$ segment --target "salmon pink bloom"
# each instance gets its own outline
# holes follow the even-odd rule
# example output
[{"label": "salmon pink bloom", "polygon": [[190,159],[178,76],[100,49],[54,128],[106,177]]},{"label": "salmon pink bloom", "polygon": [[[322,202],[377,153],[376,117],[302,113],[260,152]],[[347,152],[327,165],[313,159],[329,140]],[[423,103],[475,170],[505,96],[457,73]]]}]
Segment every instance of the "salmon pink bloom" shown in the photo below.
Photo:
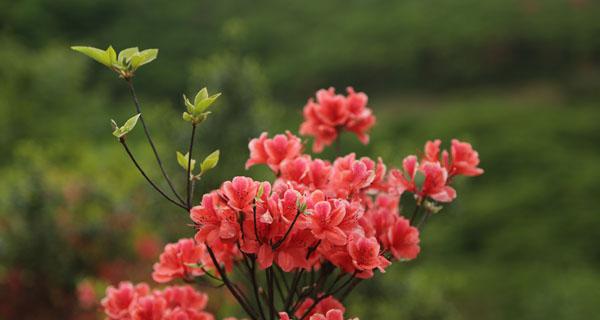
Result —
[{"label": "salmon pink bloom", "polygon": [[[425,162],[419,166],[416,156],[412,155],[407,157],[403,160],[403,164],[404,174],[398,170],[395,169],[391,171],[391,183],[395,186],[398,193],[400,194],[405,191],[411,192],[422,198],[429,197],[440,202],[450,202],[456,197],[456,193],[454,189],[447,185],[448,179],[448,172],[443,168],[439,162]],[[420,188],[416,185],[415,178],[418,171],[424,175],[424,180]]]},{"label": "salmon pink bloom", "polygon": [[331,177],[330,187],[335,194],[340,197],[345,198],[362,189],[369,187],[375,178],[374,162],[366,157],[359,160],[355,160],[355,154],[352,153],[344,157],[336,159],[333,165],[333,169]]},{"label": "salmon pink bloom", "polygon": [[234,241],[239,237],[240,231],[239,224],[237,220],[238,216],[236,212],[226,205],[217,192],[214,191],[203,196],[201,205],[193,207],[190,211],[190,216],[196,225],[197,231],[195,238],[197,242],[211,244],[220,239],[224,241]]},{"label": "salmon pink bloom", "polygon": [[[454,139],[451,140],[451,160],[447,151],[443,151],[441,154],[441,165],[446,168],[450,177],[457,175],[471,176],[475,176],[483,174],[483,169],[477,167],[480,161],[479,159],[478,152],[472,148],[471,144]],[[431,162],[440,162],[440,149],[441,141],[437,139],[433,141],[428,141],[425,145],[425,160]]]},{"label": "salmon pink bloom", "polygon": [[456,196],[456,191],[451,187],[447,185],[448,174],[445,168],[441,167],[440,163],[425,163],[421,169],[425,177],[422,187],[420,192],[422,196],[428,195],[433,199],[440,202],[451,202]]},{"label": "salmon pink bloom", "polygon": [[287,159],[293,159],[297,157],[301,154],[302,148],[301,140],[290,132],[286,131],[285,135],[281,134],[275,135],[273,138],[269,139],[267,133],[262,133],[260,137],[256,139],[252,139],[249,144],[250,154],[250,158],[246,163],[246,169],[256,164],[267,164],[274,172],[278,173],[281,162]]},{"label": "salmon pink bloom", "polygon": [[182,239],[175,243],[171,243],[166,245],[164,252],[160,255],[159,262],[154,264],[154,271],[152,276],[155,281],[161,283],[165,283],[178,278],[188,279],[188,278],[204,274],[204,272],[199,268],[191,266],[200,262],[205,253],[205,246],[202,244],[196,244],[193,239]]},{"label": "salmon pink bloom", "polygon": [[106,289],[106,296],[102,299],[101,304],[107,316],[111,319],[130,319],[130,316],[136,305],[138,298],[149,293],[150,289],[146,284],[139,284],[135,286],[130,282],[120,282],[117,288],[110,286]]},{"label": "salmon pink bloom", "polygon": [[335,88],[331,87],[327,90],[322,89],[317,91],[316,98],[317,103],[313,105],[316,116],[323,124],[335,127],[345,124],[350,114],[346,100],[346,99],[343,95],[335,94]]},{"label": "salmon pink bloom", "polygon": [[436,139],[436,140],[426,142],[425,147],[424,160],[428,161],[429,162],[439,162],[441,141],[440,139]]},{"label": "salmon pink bloom", "polygon": [[391,264],[387,259],[380,254],[380,245],[375,237],[368,238],[356,235],[352,236],[348,244],[348,251],[352,259],[353,265],[359,270],[371,270],[378,268],[381,272],[385,272],[384,269]]},{"label": "salmon pink bloom", "polygon": [[[336,299],[332,296],[328,296],[317,303],[317,305],[306,315],[310,317],[316,314],[325,314],[332,310],[338,310],[342,312],[342,315],[345,311],[345,308],[341,302]],[[312,298],[306,298],[294,314],[298,318],[302,317],[311,306],[313,305],[314,301]]]},{"label": "salmon pink bloom", "polygon": [[206,308],[208,301],[208,295],[204,293],[196,291],[192,287],[188,285],[182,286],[176,286],[168,287],[163,290],[162,295],[165,299],[167,303],[167,308],[173,309],[178,307],[186,309],[190,309],[203,310]]},{"label": "salmon pink bloom", "polygon": [[165,313],[166,305],[166,301],[161,296],[157,295],[148,295],[140,298],[137,302],[135,310],[133,312],[133,320],[162,320]]},{"label": "salmon pink bloom", "polygon": [[479,156],[477,151],[473,150],[471,144],[457,140],[456,138],[451,141],[451,152],[452,160],[449,171],[450,176],[458,175],[471,176],[477,176],[483,174],[483,169],[477,167],[480,161]]},{"label": "salmon pink bloom", "polygon": [[247,177],[237,176],[231,181],[226,181],[221,187],[220,191],[224,197],[228,200],[227,204],[236,211],[252,212],[251,204],[252,204],[258,188],[258,183]]},{"label": "salmon pink bloom", "polygon": [[268,134],[264,131],[259,137],[252,139],[249,143],[250,157],[247,161],[245,165],[246,169],[258,164],[267,164],[268,156],[265,150],[265,145],[264,147],[265,142],[268,138]]},{"label": "salmon pink bloom", "polygon": [[365,145],[369,143],[371,137],[366,133],[376,124],[376,118],[372,115],[370,111],[367,111],[362,117],[355,120],[350,121],[346,128],[349,131],[355,133],[361,143],[365,144]]},{"label": "salmon pink bloom", "polygon": [[418,229],[410,225],[409,220],[399,217],[393,226],[388,230],[386,242],[389,246],[389,250],[396,259],[411,260],[417,257],[420,251],[419,241],[420,242]]},{"label": "salmon pink bloom", "polygon": [[309,99],[303,110],[304,120],[300,127],[300,133],[303,135],[309,135],[314,137],[313,152],[321,152],[325,146],[331,145],[338,137],[341,130],[345,129],[356,134],[360,141],[365,144],[369,141],[368,131],[375,124],[376,120],[371,110],[366,107],[368,100],[367,95],[361,92],[357,93],[352,87],[347,87],[348,96],[336,94],[334,88],[324,89],[318,90],[316,94],[316,100]]},{"label": "salmon pink bloom", "polygon": [[310,320],[344,320],[342,311],[338,309],[334,309],[329,311],[324,315],[320,313],[312,315],[309,319]]},{"label": "salmon pink bloom", "polygon": [[302,156],[296,158],[282,161],[280,168],[281,174],[281,178],[288,181],[293,181],[293,182],[306,184],[307,182],[311,161],[309,156]]},{"label": "salmon pink bloom", "polygon": [[311,222],[311,230],[317,239],[321,239],[334,245],[342,245],[346,244],[346,235],[342,229],[339,226],[342,222],[346,213],[346,204],[339,200],[335,200],[333,205],[327,201],[321,201],[315,204],[309,217]]},{"label": "salmon pink bloom", "polygon": [[332,168],[331,164],[327,161],[319,159],[315,159],[310,163],[309,168],[308,176],[310,180],[310,186],[314,189],[324,189],[329,181],[329,179]]}]

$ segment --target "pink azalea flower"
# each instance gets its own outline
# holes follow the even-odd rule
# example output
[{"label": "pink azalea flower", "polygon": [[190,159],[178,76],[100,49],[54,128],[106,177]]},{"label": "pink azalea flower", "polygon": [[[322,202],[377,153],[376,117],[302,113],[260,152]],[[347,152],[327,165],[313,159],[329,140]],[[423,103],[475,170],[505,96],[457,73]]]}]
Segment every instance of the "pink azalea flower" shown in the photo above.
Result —
[{"label": "pink azalea flower", "polygon": [[310,320],[344,320],[342,311],[337,309],[334,309],[329,311],[324,315],[320,313],[312,315],[309,319]]},{"label": "pink azalea flower", "polygon": [[353,265],[359,270],[371,270],[378,268],[381,272],[385,272],[384,269],[391,264],[387,259],[380,254],[380,245],[375,237],[368,238],[356,235],[354,235],[348,243],[348,251],[352,259]]},{"label": "pink azalea flower", "polygon": [[166,301],[161,296],[157,295],[148,295],[140,298],[137,302],[135,310],[133,312],[133,320],[162,320],[165,313],[166,305]]},{"label": "pink azalea flower", "polygon": [[456,138],[451,141],[451,149],[452,161],[450,166],[449,173],[452,176],[456,175],[475,176],[483,174],[484,170],[477,167],[480,163],[479,156],[477,151],[473,150],[471,144],[457,140]]},{"label": "pink azalea flower", "polygon": [[337,200],[332,204],[326,201],[321,201],[315,204],[310,215],[311,226],[311,230],[317,239],[320,239],[328,242],[334,245],[342,245],[346,244],[346,235],[339,226],[343,220],[346,213],[346,205],[342,202]]},{"label": "pink azalea flower", "polygon": [[[332,310],[338,310],[343,313],[345,312],[345,308],[342,303],[333,297],[329,296],[320,301],[308,314],[309,318],[310,317],[316,314],[325,314]],[[306,298],[295,313],[294,315],[299,318],[304,315],[309,308],[313,305],[314,301],[312,298]]]},{"label": "pink azalea flower", "polygon": [[[195,223],[198,231],[195,237],[196,241],[202,243],[206,242],[211,245],[219,239],[226,241],[234,241],[239,237],[240,229],[237,219],[238,215],[236,212],[226,205],[217,192],[214,191],[203,196],[201,205],[193,207],[190,211],[190,217]],[[232,191],[233,195],[236,195],[235,191]]]},{"label": "pink azalea flower", "polygon": [[266,133],[262,133],[260,137],[251,140],[249,144],[250,153],[250,157],[246,164],[246,169],[247,169],[256,164],[267,164],[274,172],[278,173],[281,162],[287,159],[293,159],[297,157],[301,154],[302,148],[301,140],[290,132],[288,130],[285,134],[279,134],[270,139]]},{"label": "pink azalea flower", "polygon": [[351,86],[347,88],[348,95],[345,97],[336,93],[332,87],[327,90],[322,89],[316,92],[316,101],[310,98],[304,108],[303,114],[305,120],[300,127],[300,133],[303,135],[309,135],[314,137],[313,152],[321,152],[325,146],[331,145],[338,137],[341,130],[345,129],[356,134],[360,141],[365,144],[369,141],[368,131],[375,124],[376,120],[371,110],[366,107],[368,100],[367,95],[361,92],[357,93]]},{"label": "pink azalea flower", "polygon": [[266,164],[267,162],[268,156],[265,150],[264,143],[268,138],[268,134],[264,131],[259,138],[252,139],[249,143],[250,157],[245,164],[245,168],[247,169],[254,165],[259,164]]},{"label": "pink azalea flower", "polygon": [[191,265],[199,263],[205,254],[205,248],[203,244],[196,244],[193,239],[182,239],[175,243],[166,244],[164,252],[160,255],[159,262],[154,264],[154,271],[152,276],[155,281],[161,283],[165,283],[178,278],[186,279],[190,277],[198,276],[205,273],[200,268],[192,267]]},{"label": "pink azalea flower", "polygon": [[107,316],[111,319],[129,319],[137,301],[138,297],[148,294],[150,290],[146,284],[140,284],[135,286],[129,282],[120,282],[117,288],[110,286],[106,289],[106,296],[102,299],[101,304]]},{"label": "pink azalea flower", "polygon": [[[448,174],[445,168],[442,167],[439,162],[424,162],[420,167],[416,157],[412,155],[404,159],[403,164],[404,174],[397,170],[392,170],[392,184],[396,186],[399,194],[405,191],[412,192],[422,198],[429,197],[440,202],[450,202],[456,197],[456,193],[454,189],[447,185],[448,179]],[[424,180],[420,188],[416,185],[415,178],[418,171],[424,175]]]},{"label": "pink azalea flower", "polygon": [[192,287],[188,285],[182,286],[176,286],[168,287],[164,289],[162,294],[165,299],[167,303],[167,308],[173,309],[178,307],[186,309],[204,310],[206,308],[208,301],[208,295],[204,293],[196,291]]},{"label": "pink azalea flower", "polygon": [[258,188],[258,184],[250,178],[241,176],[237,176],[231,181],[226,181],[222,186],[220,190],[224,197],[228,200],[227,204],[234,210],[246,212],[252,212],[251,204],[252,204]]},{"label": "pink azalea flower", "polygon": [[420,243],[419,235],[419,231],[417,228],[410,226],[410,222],[406,218],[399,217],[391,228],[389,228],[386,241],[389,245],[389,249],[395,258],[409,260],[416,258],[420,251],[419,241]]}]

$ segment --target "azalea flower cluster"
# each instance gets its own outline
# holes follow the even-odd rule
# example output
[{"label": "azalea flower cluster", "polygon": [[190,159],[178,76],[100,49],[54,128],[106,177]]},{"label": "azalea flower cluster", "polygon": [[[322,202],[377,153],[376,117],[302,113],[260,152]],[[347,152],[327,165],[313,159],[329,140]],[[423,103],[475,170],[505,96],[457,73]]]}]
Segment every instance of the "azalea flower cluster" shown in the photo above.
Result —
[{"label": "azalea flower cluster", "polygon": [[319,153],[323,150],[325,146],[329,146],[335,141],[342,130],[346,130],[354,133],[363,144],[367,144],[369,140],[368,130],[375,124],[376,118],[372,113],[371,109],[367,108],[368,98],[366,94],[362,92],[355,92],[352,87],[347,87],[347,96],[336,94],[334,88],[324,89],[317,91],[316,96],[316,101],[310,98],[304,108],[303,112],[305,121],[300,125],[300,133],[303,135],[313,136],[315,139],[313,146],[313,152]]},{"label": "azalea flower cluster", "polygon": [[[245,165],[247,170],[256,165],[265,165],[274,173],[274,181],[256,181],[250,177],[238,176],[222,184],[220,188],[203,195],[201,201],[195,207],[189,200],[187,207],[196,235],[167,245],[153,268],[152,278],[159,283],[181,280],[190,283],[207,278],[227,287],[250,319],[311,320],[343,320],[345,311],[342,301],[360,281],[373,277],[378,271],[382,273],[393,263],[414,260],[421,252],[419,228],[429,216],[438,212],[444,203],[452,202],[458,195],[452,184],[456,176],[477,176],[484,172],[479,166],[479,155],[470,144],[455,139],[451,141],[449,150],[441,150],[441,140],[427,141],[420,156],[410,155],[404,158],[401,168],[390,167],[380,158],[359,157],[354,152],[329,161],[304,153],[304,142],[297,136],[288,131],[271,136],[266,132],[249,142],[249,157]],[[122,283],[116,288],[110,287],[102,304],[109,319],[214,319],[205,310],[207,295],[196,292],[189,286],[167,288],[162,291],[150,291],[147,286]],[[310,99],[305,108],[300,133],[314,137],[313,151],[319,152],[336,140],[342,130],[353,131],[364,144],[369,141],[368,131],[376,121],[367,105],[367,96],[348,87],[348,96],[339,95],[331,88],[317,91],[316,101]],[[400,203],[405,193],[410,193],[414,199],[410,215],[405,213]],[[233,283],[233,271],[245,272],[246,283]],[[263,269],[264,277],[256,276]]]},{"label": "azalea flower cluster", "polygon": [[106,291],[106,296],[101,302],[103,308],[107,316],[112,319],[151,320],[157,319],[172,320],[215,320],[213,315],[205,311],[206,306],[208,302],[208,295],[197,291],[189,285],[168,287],[163,290],[157,290],[151,291],[148,285],[144,283],[134,285],[129,282],[122,282],[116,287],[108,287]]}]

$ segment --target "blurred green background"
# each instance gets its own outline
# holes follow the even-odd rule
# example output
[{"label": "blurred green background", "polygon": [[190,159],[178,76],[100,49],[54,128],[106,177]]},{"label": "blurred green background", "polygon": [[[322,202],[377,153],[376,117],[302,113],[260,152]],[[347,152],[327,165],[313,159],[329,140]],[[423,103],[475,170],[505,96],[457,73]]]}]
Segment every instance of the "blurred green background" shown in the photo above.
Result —
[{"label": "blurred green background", "polygon": [[[379,119],[369,146],[361,146],[353,136],[343,136],[343,151],[372,156],[381,155],[389,165],[399,166],[404,155],[417,152],[428,138],[469,140],[480,153],[485,176],[458,181],[459,198],[428,224],[422,237],[422,254],[416,261],[395,265],[387,274],[362,285],[349,302],[350,314],[366,319],[592,319],[597,317],[600,283],[600,2],[591,0],[450,0],[242,1],[0,0],[0,319],[98,319],[94,303],[81,303],[89,286],[100,294],[106,284],[126,279],[146,280],[164,243],[193,234],[187,216],[152,193],[110,133],[109,118],[122,122],[135,113],[124,83],[100,65],[68,49],[72,45],[160,48],[159,60],[141,68],[135,80],[144,111],[171,176],[182,186],[186,174],[176,166],[175,151],[186,149],[189,128],[180,119],[183,93],[190,95],[203,86],[224,93],[210,120],[200,128],[197,158],[221,148],[221,164],[201,184],[199,194],[240,173],[270,179],[265,169],[243,170],[249,139],[262,131],[279,132],[288,129],[297,132],[304,103],[319,88],[334,86],[340,90],[349,85],[369,94],[371,107]],[[140,130],[128,139],[135,153],[153,177],[160,177]],[[211,309],[224,317],[234,303],[213,296]]]}]

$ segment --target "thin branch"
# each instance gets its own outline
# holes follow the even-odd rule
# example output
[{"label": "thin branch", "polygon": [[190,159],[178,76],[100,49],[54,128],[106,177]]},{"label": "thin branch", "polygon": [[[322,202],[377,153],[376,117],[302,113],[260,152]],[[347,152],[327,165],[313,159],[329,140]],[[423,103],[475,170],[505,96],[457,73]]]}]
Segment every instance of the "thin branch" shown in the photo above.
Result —
[{"label": "thin branch", "polygon": [[211,247],[206,243],[206,247],[210,257],[221,278],[229,290],[240,305],[251,318],[251,319],[258,320],[253,310],[247,303],[240,292],[236,291],[239,290],[232,284],[224,270],[222,270],[216,257]]},{"label": "thin branch", "polygon": [[297,213],[292,222],[290,226],[282,238],[274,244],[273,243],[272,249],[275,250],[285,241],[291,232],[299,216],[302,214],[300,210],[297,210]]},{"label": "thin branch", "polygon": [[160,194],[166,199],[175,205],[187,211],[188,211],[188,208],[187,208],[167,195],[150,179],[137,161],[127,145],[124,138],[120,138],[119,140],[122,145],[130,158],[138,170],[151,186]]},{"label": "thin branch", "polygon": [[191,209],[191,200],[192,196],[191,183],[192,185],[191,170],[192,154],[193,150],[194,140],[196,128],[196,124],[192,124],[192,129],[189,148],[188,151],[188,155],[187,174],[186,179],[187,183],[186,194],[186,201],[187,207]]},{"label": "thin branch", "polygon": [[152,149],[157,162],[159,166],[163,176],[167,182],[171,190],[180,203],[183,203],[183,199],[181,197],[175,189],[163,165],[157,150],[152,139],[142,114],[141,106],[136,94],[133,84],[132,79],[127,79],[127,83],[137,112],[140,116],[139,119],[142,124],[145,134],[150,145]]}]

